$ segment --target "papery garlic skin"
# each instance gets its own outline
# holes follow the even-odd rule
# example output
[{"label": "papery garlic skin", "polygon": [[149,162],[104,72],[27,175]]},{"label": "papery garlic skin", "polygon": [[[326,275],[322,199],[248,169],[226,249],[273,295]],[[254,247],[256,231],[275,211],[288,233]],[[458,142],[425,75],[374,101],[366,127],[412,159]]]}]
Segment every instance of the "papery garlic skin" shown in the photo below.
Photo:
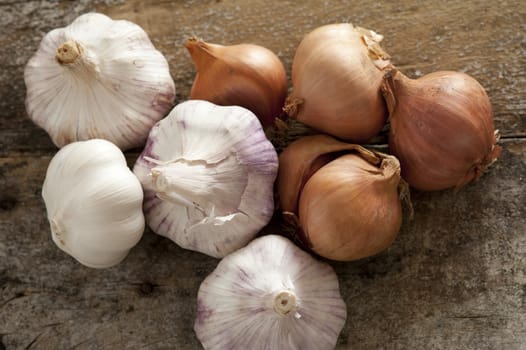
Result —
[{"label": "papery garlic skin", "polygon": [[123,150],[142,145],[146,138],[151,127],[167,113],[172,106],[175,96],[175,87],[169,71],[168,63],[162,54],[156,50],[143,29],[134,23],[124,20],[114,20],[102,14],[96,13],[88,13],[78,17],[68,26],[52,30],[43,38],[37,51],[27,64],[24,73],[24,78],[27,90],[26,101],[26,109],[29,116],[36,124],[47,131],[55,145],[61,147],[71,142],[96,138],[108,139]]},{"label": "papery garlic skin", "polygon": [[123,154],[116,146],[106,140],[94,139],[93,140],[74,142],[62,148],[52,159],[48,168],[42,190],[42,195],[46,206],[48,219],[50,223],[52,238],[56,245],[84,265],[94,268],[104,268],[114,266],[123,260],[131,248],[137,244],[143,234],[145,223],[142,207],[143,193],[140,183],[128,167]]},{"label": "papery garlic skin", "polygon": [[283,237],[274,235],[257,238],[247,246],[224,258],[217,267],[202,283],[199,289],[197,300],[197,314],[194,329],[205,350],[233,349],[269,350],[280,349],[323,350],[333,349],[347,316],[346,306],[340,294],[337,276],[329,265],[318,261]]},{"label": "papery garlic skin", "polygon": [[247,244],[272,217],[274,207],[273,194],[273,184],[277,175],[278,161],[276,151],[266,138],[260,123],[255,115],[247,109],[236,106],[218,106],[202,100],[190,100],[177,105],[167,117],[154,126],[150,134],[145,148],[134,166],[134,172],[142,183],[145,194],[144,209],[148,226],[155,232],[171,239],[183,248],[197,251],[216,257],[222,257]]}]

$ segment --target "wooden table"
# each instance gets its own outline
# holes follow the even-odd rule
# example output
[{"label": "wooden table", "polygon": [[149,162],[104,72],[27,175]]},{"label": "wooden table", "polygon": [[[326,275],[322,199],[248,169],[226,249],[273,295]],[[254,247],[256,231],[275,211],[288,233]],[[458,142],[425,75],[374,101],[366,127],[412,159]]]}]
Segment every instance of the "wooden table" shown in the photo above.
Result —
[{"label": "wooden table", "polygon": [[[108,270],[87,269],[59,250],[52,242],[40,191],[47,166],[56,149],[45,132],[33,125],[25,113],[23,68],[46,32],[69,23],[79,14],[95,10],[139,23],[149,34],[154,44],[166,55],[178,90],[177,102],[186,100],[195,71],[182,42],[191,34],[222,45],[249,41],[268,47],[280,56],[289,73],[295,49],[304,34],[322,24],[348,21],[384,34],[384,46],[400,69],[413,78],[437,70],[456,70],[468,73],[485,85],[494,107],[496,125],[502,133],[503,156],[481,180],[458,192],[412,193],[415,212],[414,221],[405,221],[399,236],[391,248],[375,257],[351,263],[333,263],[339,277],[342,293],[348,307],[348,318],[338,341],[337,349],[526,349],[526,103],[525,54],[526,6],[522,0],[474,1],[319,1],[245,0],[189,1],[102,1],[0,0],[0,349],[200,349],[192,328],[196,309],[195,297],[201,281],[214,269],[219,260],[185,250],[148,231],[123,263]],[[131,165],[138,152],[126,153]]]}]

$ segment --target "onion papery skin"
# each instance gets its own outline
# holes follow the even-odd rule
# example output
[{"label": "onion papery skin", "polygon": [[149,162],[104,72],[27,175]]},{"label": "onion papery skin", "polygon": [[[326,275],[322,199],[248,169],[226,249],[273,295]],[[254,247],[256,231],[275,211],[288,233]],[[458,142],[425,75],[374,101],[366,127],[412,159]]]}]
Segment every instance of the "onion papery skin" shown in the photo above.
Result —
[{"label": "onion papery skin", "polygon": [[358,145],[344,143],[326,135],[315,135],[303,137],[289,145],[281,154],[277,185],[281,210],[285,220],[294,225],[296,238],[304,247],[321,256],[332,260],[345,261],[355,260],[376,254],[385,249],[394,241],[400,228],[402,220],[402,209],[399,195],[400,175],[400,165],[395,157],[368,150]]},{"label": "onion papery skin", "polygon": [[302,192],[299,204],[299,219],[303,232],[314,252],[322,256],[333,260],[344,261],[354,260],[374,255],[388,247],[394,241],[400,228],[402,219],[402,210],[397,190],[399,175],[392,174],[388,177],[357,155],[350,154],[342,156],[323,167],[310,178]]},{"label": "onion papery skin", "polygon": [[289,116],[317,130],[347,141],[360,143],[366,141],[380,132],[386,121],[388,113],[380,91],[383,74],[382,69],[389,64],[388,55],[382,51],[376,40],[381,40],[381,36],[348,23],[322,26],[307,34],[298,47],[292,64],[292,80],[293,90],[286,103],[285,110]]},{"label": "onion papery skin", "polygon": [[250,110],[256,115],[264,128],[273,125],[276,118],[281,116],[287,94],[288,84],[285,69],[280,59],[270,50],[262,46],[251,44],[242,44],[226,46],[209,43],[193,38],[189,38],[185,45],[191,56],[196,67],[197,73],[190,94],[190,99],[206,100],[215,104],[224,106],[237,105]]},{"label": "onion papery skin", "polygon": [[317,134],[318,135],[305,136],[296,140],[286,147],[279,157],[279,168],[278,172],[277,189],[279,194],[280,206],[282,212],[297,213],[299,197],[304,186],[308,180],[317,170],[342,153],[350,153],[354,151],[358,152],[372,164],[380,164],[381,160],[375,153],[357,145],[343,142],[327,135]]},{"label": "onion papery skin", "polygon": [[386,74],[383,89],[390,113],[389,150],[400,160],[403,178],[413,188],[423,191],[434,191],[452,188],[458,189],[481,176],[486,168],[500,155],[501,149],[498,145],[498,133],[494,127],[492,107],[489,98],[484,89],[475,79],[464,73],[447,71],[434,72],[415,80],[408,78],[398,71],[394,70]]}]

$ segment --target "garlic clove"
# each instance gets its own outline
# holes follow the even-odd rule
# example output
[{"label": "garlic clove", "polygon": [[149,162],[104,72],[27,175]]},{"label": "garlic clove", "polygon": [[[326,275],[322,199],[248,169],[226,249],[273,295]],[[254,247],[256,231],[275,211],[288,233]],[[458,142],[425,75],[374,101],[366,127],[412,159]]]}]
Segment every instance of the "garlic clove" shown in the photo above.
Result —
[{"label": "garlic clove", "polygon": [[48,219],[50,223],[52,238],[56,245],[84,265],[95,268],[104,268],[114,266],[124,259],[131,248],[137,244],[143,233],[145,224],[142,209],[143,194],[139,181],[128,168],[123,154],[116,146],[106,140],[92,139],[94,140],[74,142],[61,149],[53,158],[49,165],[42,190],[42,195],[46,206]]},{"label": "garlic clove", "polygon": [[284,237],[273,235],[257,238],[247,246],[225,257],[213,272],[202,283],[199,289],[197,300],[197,313],[194,329],[204,348],[208,350],[219,349],[291,349],[316,350],[333,349],[346,318],[346,306],[340,295],[337,276],[329,265],[315,260]]},{"label": "garlic clove", "polygon": [[197,73],[190,94],[190,99],[208,100],[213,103],[226,106],[235,105],[250,109],[259,119],[264,127],[273,125],[275,118],[280,117],[287,93],[287,81],[285,69],[279,58],[271,51],[259,45],[247,44],[242,44],[227,46],[209,43],[195,38],[191,38],[186,41],[185,45],[197,69]]},{"label": "garlic clove", "polygon": [[170,75],[167,61],[160,52],[155,49],[144,30],[135,24],[124,20],[113,20],[103,14],[89,13],[80,16],[67,27],[52,30],[43,38],[39,48],[25,67],[24,78],[27,89],[26,102],[26,109],[29,116],[35,123],[46,130],[56,145],[61,147],[71,142],[96,138],[108,139],[122,149],[127,149],[141,145],[145,140],[150,129],[172,106],[175,96],[174,83]]},{"label": "garlic clove", "polygon": [[145,194],[144,209],[148,225],[155,232],[171,239],[183,248],[194,250],[216,257],[221,257],[247,244],[272,217],[274,207],[273,196],[273,184],[277,173],[278,163],[276,151],[266,137],[256,116],[245,108],[234,106],[218,106],[206,101],[192,100],[177,105],[170,114],[152,129],[146,147],[134,166],[134,172],[142,183]]}]

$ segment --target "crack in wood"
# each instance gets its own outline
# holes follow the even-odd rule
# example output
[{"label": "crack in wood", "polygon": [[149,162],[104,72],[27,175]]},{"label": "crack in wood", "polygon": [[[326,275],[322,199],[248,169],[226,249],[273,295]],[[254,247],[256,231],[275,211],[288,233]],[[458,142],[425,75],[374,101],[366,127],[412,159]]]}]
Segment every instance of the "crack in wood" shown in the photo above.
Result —
[{"label": "crack in wood", "polygon": [[31,348],[45,332],[46,331],[42,332],[35,337],[25,348],[25,350],[27,350],[31,349]]},{"label": "crack in wood", "polygon": [[18,292],[16,295],[8,299],[3,303],[0,305],[0,309],[4,308],[6,306],[11,302],[13,301],[24,297],[28,295],[24,294],[20,295]]}]

